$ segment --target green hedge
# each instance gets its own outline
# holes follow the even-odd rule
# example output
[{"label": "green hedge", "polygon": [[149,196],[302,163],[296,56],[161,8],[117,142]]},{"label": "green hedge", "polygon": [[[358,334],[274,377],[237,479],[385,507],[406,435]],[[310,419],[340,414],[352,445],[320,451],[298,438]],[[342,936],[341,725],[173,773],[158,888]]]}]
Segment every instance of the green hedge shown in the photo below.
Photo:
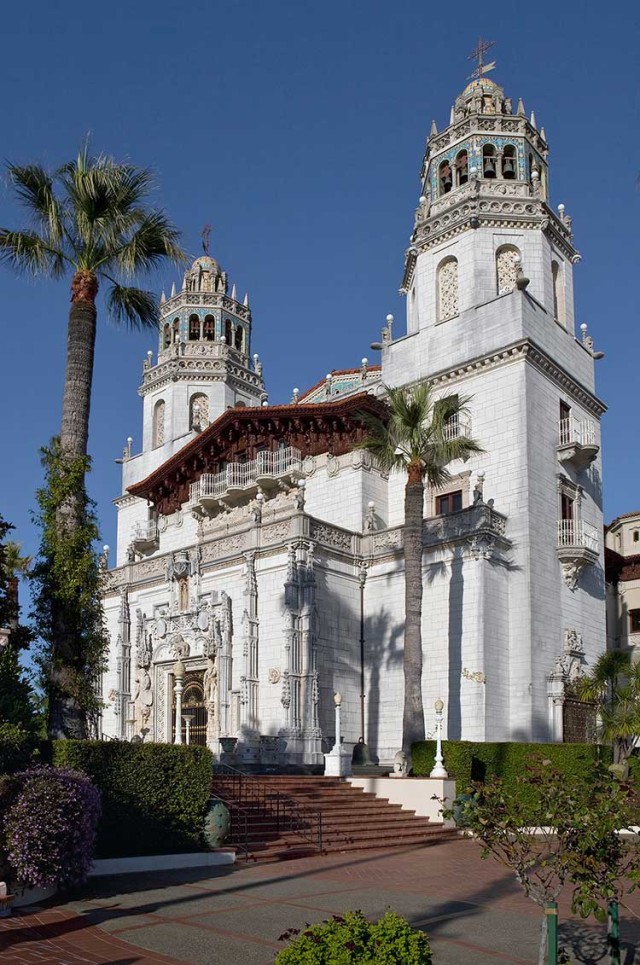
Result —
[{"label": "green hedge", "polygon": [[5,722],[0,724],[0,774],[8,774],[26,767],[30,761],[34,746],[33,736],[29,734],[19,725]]},{"label": "green hedge", "polygon": [[[549,760],[555,768],[563,774],[567,781],[589,788],[592,779],[594,768],[599,764],[606,766],[612,763],[612,748],[590,744],[564,743],[539,743],[443,741],[443,755],[445,767],[451,777],[456,780],[456,793],[465,793],[474,782],[483,782],[499,776],[508,787],[514,786],[516,777],[525,773],[526,764],[534,758]],[[413,773],[417,776],[427,776],[433,767],[436,745],[436,741],[424,741],[412,745]],[[530,797],[532,805],[536,802],[535,790],[532,786]]]},{"label": "green hedge", "polygon": [[96,857],[100,858],[195,851],[203,847],[201,833],[211,793],[212,757],[208,749],[196,745],[144,744],[117,742],[65,740],[53,742],[53,764],[82,770],[101,791],[103,811],[99,825]]}]

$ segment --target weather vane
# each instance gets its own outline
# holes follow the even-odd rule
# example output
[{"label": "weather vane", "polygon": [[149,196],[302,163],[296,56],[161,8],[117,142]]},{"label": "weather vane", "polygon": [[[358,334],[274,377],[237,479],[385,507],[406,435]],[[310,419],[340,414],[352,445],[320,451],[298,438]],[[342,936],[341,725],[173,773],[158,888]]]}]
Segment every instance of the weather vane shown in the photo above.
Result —
[{"label": "weather vane", "polygon": [[484,54],[496,43],[493,41],[487,41],[480,37],[476,48],[472,51],[468,57],[469,60],[477,60],[478,64],[468,79],[479,79],[487,73],[495,68],[496,62],[494,61],[488,64],[484,64]]},{"label": "weather vane", "polygon": [[203,229],[201,234],[202,242],[202,247],[205,255],[209,256],[209,239],[212,228],[211,224],[206,224]]}]

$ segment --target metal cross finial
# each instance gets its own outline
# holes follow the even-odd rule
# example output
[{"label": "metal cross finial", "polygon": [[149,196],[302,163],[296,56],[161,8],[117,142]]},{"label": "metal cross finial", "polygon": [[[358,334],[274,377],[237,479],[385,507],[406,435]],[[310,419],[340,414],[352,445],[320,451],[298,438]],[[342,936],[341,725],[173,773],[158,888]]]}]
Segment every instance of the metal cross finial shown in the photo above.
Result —
[{"label": "metal cross finial", "polygon": [[484,64],[484,54],[496,43],[493,41],[487,41],[480,37],[476,48],[468,55],[468,60],[478,60],[478,65],[470,76],[470,79],[478,79],[496,67],[495,61],[488,64]]},{"label": "metal cross finial", "polygon": [[202,240],[202,245],[205,255],[209,255],[209,237],[212,230],[212,226],[210,224],[206,224],[203,229],[201,234]]}]

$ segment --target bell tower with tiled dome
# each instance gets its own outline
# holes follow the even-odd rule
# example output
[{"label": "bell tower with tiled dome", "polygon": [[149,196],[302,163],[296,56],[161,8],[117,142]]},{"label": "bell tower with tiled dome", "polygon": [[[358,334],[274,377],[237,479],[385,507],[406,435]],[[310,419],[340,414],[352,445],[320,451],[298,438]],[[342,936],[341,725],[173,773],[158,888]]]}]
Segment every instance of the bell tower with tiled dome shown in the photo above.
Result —
[{"label": "bell tower with tiled dome", "polygon": [[206,251],[186,271],[179,292],[174,285],[169,298],[161,298],[158,355],[154,365],[152,352],[145,363],[140,393],[144,400],[143,451],[154,453],[153,464],[162,462],[230,407],[243,406],[259,406],[266,398],[261,365],[257,355],[251,353],[252,318],[247,294],[241,303],[237,298],[235,285],[229,290],[227,274]]},{"label": "bell tower with tiled dome", "polygon": [[[471,739],[561,738],[563,697],[569,665],[592,663],[605,645],[600,420],[605,408],[595,392],[594,362],[600,357],[584,322],[577,327],[574,313],[573,268],[580,259],[564,204],[551,207],[547,139],[534,114],[526,114],[522,98],[513,101],[487,74],[480,43],[478,70],[453,103],[446,128],[430,127],[421,171],[418,204],[407,250],[401,291],[407,296],[407,333],[399,337],[384,329],[381,344],[383,384],[397,387],[429,381],[438,394],[453,394],[468,400],[465,414],[449,430],[456,435],[472,435],[485,451],[470,460],[449,465],[450,479],[443,491],[426,493],[425,516],[452,515],[449,532],[454,535],[459,513],[485,499],[505,515],[505,534],[512,542],[508,562],[497,563],[495,536],[487,553],[458,549],[446,565],[439,556],[430,565],[447,573],[448,587],[432,594],[428,625],[424,626],[425,653],[436,654],[442,640],[450,641],[429,666],[430,678],[438,680],[438,693],[449,693],[449,736]],[[400,525],[402,510],[401,480],[389,478],[389,519]],[[484,608],[477,608],[476,590],[470,590],[474,565],[487,593]],[[472,666],[482,681],[481,689],[467,687]],[[480,706],[481,727],[469,722]],[[434,612],[441,605],[440,624]]]}]

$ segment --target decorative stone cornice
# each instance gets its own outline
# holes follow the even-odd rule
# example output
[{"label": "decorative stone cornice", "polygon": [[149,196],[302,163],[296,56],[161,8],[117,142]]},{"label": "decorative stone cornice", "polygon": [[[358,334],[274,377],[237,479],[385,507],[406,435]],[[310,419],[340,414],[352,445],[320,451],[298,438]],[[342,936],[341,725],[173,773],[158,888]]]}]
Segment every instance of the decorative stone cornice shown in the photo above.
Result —
[{"label": "decorative stone cornice", "polygon": [[144,371],[143,382],[138,391],[141,396],[182,379],[214,382],[234,380],[237,385],[258,395],[263,388],[262,380],[259,375],[242,364],[247,358],[219,343],[206,343],[207,355],[190,356],[175,356],[171,358],[161,359],[158,365]]},{"label": "decorative stone cornice", "polygon": [[464,232],[484,227],[517,230],[539,230],[546,234],[559,251],[573,264],[580,260],[579,253],[572,244],[569,230],[545,202],[522,194],[522,185],[517,182],[494,181],[490,182],[476,180],[433,203],[429,217],[416,223],[405,258],[405,266],[400,292],[406,294],[410,288],[418,255],[439,246]]},{"label": "decorative stone cornice", "polygon": [[138,497],[134,496],[129,493],[126,493],[118,497],[113,500],[113,504],[119,509],[127,507],[133,505],[139,501]]},{"label": "decorative stone cornice", "polygon": [[524,359],[561,387],[588,411],[599,417],[607,410],[606,405],[574,379],[557,363],[541,349],[528,339],[523,339],[495,352],[476,357],[457,367],[437,372],[428,380],[436,387],[445,386],[474,374]]}]

